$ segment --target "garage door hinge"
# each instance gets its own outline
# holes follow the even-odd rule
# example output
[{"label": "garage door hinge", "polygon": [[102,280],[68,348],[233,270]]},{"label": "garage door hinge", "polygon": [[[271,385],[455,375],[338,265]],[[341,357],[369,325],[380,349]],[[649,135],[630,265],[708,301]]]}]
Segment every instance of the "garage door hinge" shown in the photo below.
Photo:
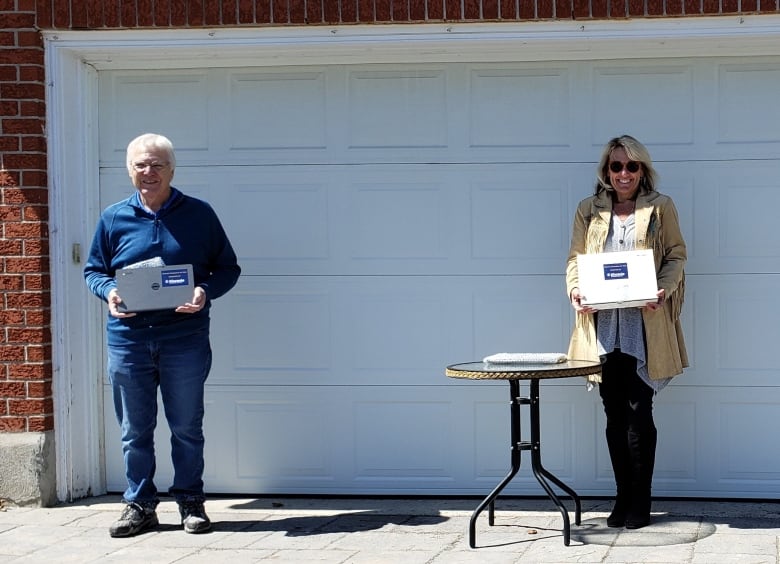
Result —
[{"label": "garage door hinge", "polygon": [[72,260],[74,264],[79,264],[81,263],[81,259],[80,244],[75,242],[72,246]]}]

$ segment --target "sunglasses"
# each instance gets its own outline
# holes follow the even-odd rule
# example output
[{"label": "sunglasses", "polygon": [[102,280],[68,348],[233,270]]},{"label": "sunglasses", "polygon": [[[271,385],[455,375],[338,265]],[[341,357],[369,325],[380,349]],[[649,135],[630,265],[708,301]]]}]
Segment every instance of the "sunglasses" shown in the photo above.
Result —
[{"label": "sunglasses", "polygon": [[635,161],[629,161],[624,164],[618,161],[614,161],[609,164],[609,169],[614,173],[620,173],[624,168],[630,173],[635,173],[639,171],[641,164]]}]

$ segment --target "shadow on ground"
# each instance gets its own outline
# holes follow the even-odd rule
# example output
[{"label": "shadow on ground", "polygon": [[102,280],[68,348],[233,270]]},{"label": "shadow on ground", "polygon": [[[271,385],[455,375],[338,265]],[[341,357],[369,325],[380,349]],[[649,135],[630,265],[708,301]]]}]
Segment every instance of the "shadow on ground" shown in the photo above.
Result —
[{"label": "shadow on ground", "polygon": [[[213,530],[217,531],[250,532],[284,532],[288,537],[310,536],[324,534],[363,532],[378,530],[393,525],[408,527],[437,525],[449,519],[444,516],[425,516],[391,515],[369,511],[330,515],[314,516],[294,516],[277,519],[213,521]],[[163,525],[157,530],[164,530]]]},{"label": "shadow on ground", "polygon": [[626,546],[663,546],[694,543],[715,533],[716,527],[713,523],[705,521],[700,517],[660,514],[653,513],[650,525],[641,529],[630,530],[622,528],[607,528],[605,517],[584,519],[579,526],[572,526],[571,533],[571,541],[591,545]]}]

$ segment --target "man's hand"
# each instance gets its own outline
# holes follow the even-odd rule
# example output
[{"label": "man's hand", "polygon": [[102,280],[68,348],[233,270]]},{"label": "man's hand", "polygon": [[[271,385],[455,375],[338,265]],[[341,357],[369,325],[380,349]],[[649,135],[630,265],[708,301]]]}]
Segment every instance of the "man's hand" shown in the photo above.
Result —
[{"label": "man's hand", "polygon": [[109,291],[107,302],[109,309],[110,315],[117,318],[126,318],[131,317],[137,315],[134,313],[129,313],[123,312],[118,309],[118,305],[123,301],[119,295],[117,290],[114,288]]},{"label": "man's hand", "polygon": [[197,285],[194,289],[193,297],[191,301],[181,306],[177,307],[175,311],[179,313],[195,313],[201,310],[205,306],[206,300],[206,294],[204,289]]}]

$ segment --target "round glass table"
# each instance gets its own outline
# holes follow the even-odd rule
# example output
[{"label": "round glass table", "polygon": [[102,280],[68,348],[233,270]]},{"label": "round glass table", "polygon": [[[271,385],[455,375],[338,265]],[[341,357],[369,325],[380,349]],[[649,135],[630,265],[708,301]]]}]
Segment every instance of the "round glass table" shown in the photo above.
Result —
[{"label": "round glass table", "polygon": [[[487,507],[489,525],[493,527],[495,520],[495,500],[519,471],[521,463],[521,451],[531,450],[531,468],[534,476],[560,511],[563,519],[563,539],[566,546],[570,545],[570,519],[566,507],[550,484],[551,482],[567,494],[575,503],[575,524],[579,525],[581,520],[581,501],[576,492],[545,468],[542,463],[541,454],[539,403],[539,382],[543,379],[565,378],[601,374],[601,365],[600,361],[567,360],[559,363],[536,363],[498,364],[479,362],[473,362],[454,364],[446,367],[447,377],[477,380],[504,380],[509,383],[510,393],[510,431],[511,449],[510,470],[504,478],[477,507],[471,517],[469,527],[469,543],[471,548],[476,548],[476,521],[481,512]],[[530,409],[530,441],[522,440],[520,409],[521,405],[528,405]],[[529,395],[525,397],[520,395],[520,383],[523,379],[529,381]]]}]

